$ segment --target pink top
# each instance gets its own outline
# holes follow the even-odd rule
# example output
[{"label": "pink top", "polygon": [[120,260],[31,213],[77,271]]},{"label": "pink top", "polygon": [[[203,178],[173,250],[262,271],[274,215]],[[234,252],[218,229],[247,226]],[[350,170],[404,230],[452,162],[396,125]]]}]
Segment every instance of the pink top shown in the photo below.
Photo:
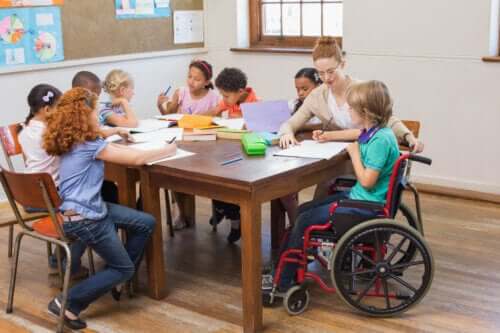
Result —
[{"label": "pink top", "polygon": [[197,100],[193,99],[187,87],[179,88],[179,106],[178,113],[187,114],[205,114],[211,109],[215,107],[218,103],[220,99],[219,95],[211,88],[206,95],[202,98]]}]

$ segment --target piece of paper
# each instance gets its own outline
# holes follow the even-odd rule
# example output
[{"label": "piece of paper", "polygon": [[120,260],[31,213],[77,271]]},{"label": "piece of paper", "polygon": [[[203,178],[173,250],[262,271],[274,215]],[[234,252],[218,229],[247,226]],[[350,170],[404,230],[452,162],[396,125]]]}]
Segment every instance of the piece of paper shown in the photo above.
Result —
[{"label": "piece of paper", "polygon": [[119,19],[135,19],[154,18],[169,17],[171,16],[170,1],[168,0],[115,0],[115,5],[116,17]]},{"label": "piece of paper", "polygon": [[176,154],[176,155],[148,163],[147,165],[151,165],[167,161],[183,158],[195,155],[195,153],[191,152],[181,149],[177,149]]},{"label": "piece of paper", "polygon": [[12,49],[6,49],[5,52],[5,61],[6,65],[12,65],[25,64],[25,58],[24,49],[22,48],[16,48]]},{"label": "piece of paper", "polygon": [[204,40],[204,32],[203,15],[203,11],[174,11],[174,44],[191,43],[202,43]]},{"label": "piece of paper", "polygon": [[136,143],[151,142],[164,142],[162,143],[168,142],[175,137],[175,141],[181,141],[183,138],[183,128],[168,128],[166,129],[162,129],[155,131],[143,133],[135,134],[132,135]]},{"label": "piece of paper", "polygon": [[333,157],[343,151],[350,143],[344,142],[330,142],[320,143],[316,141],[310,140],[303,140],[300,144],[284,150],[278,151],[273,154],[276,156],[280,156],[297,157],[304,158],[325,159],[329,159]]},{"label": "piece of paper", "polygon": [[220,126],[226,127],[230,129],[234,129],[241,130],[245,124],[244,119],[242,118],[237,118],[225,119],[217,117],[213,119],[213,123],[214,123]]},{"label": "piece of paper", "polygon": [[287,101],[283,100],[279,100],[277,101],[265,101],[253,103],[245,103],[241,104],[241,109],[243,117],[245,120],[246,128],[251,131],[264,132],[278,132],[281,125],[287,121],[291,116]]},{"label": "piece of paper", "polygon": [[155,117],[156,119],[165,120],[173,120],[177,121],[181,119],[184,115],[185,114],[181,114],[175,113],[174,114],[160,115],[156,115]]},{"label": "piece of paper", "polygon": [[156,8],[169,8],[170,6],[170,0],[155,0]]},{"label": "piece of paper", "polygon": [[134,128],[124,128],[127,129],[131,132],[135,132],[144,133],[155,131],[168,128],[171,124],[170,122],[160,120],[156,119],[145,119],[143,120],[139,120],[139,122],[138,127]]}]

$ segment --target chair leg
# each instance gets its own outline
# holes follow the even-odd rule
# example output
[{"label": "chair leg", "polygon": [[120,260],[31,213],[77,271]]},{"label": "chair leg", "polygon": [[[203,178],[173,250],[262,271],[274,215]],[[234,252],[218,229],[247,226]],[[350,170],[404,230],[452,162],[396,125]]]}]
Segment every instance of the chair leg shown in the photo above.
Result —
[{"label": "chair leg", "polygon": [[[63,288],[63,284],[64,276],[62,264],[61,247],[58,245],[56,245],[56,250],[57,264],[59,277],[61,289]],[[71,266],[67,259],[66,260],[66,268],[69,266]]]},{"label": "chair leg", "polygon": [[14,261],[11,269],[11,273],[9,289],[8,301],[6,311],[8,313],[12,313],[13,307],[13,301],[16,282],[18,264],[19,258],[21,241],[24,235],[22,231],[17,235],[16,239],[14,253]]},{"label": "chair leg", "polygon": [[14,226],[12,225],[9,226],[8,243],[8,258],[10,258],[12,257],[13,237]]},{"label": "chair leg", "polygon": [[48,264],[49,268],[51,266],[51,262],[50,259],[52,255],[52,246],[50,242],[46,242],[47,248],[47,256]]},{"label": "chair leg", "polygon": [[87,248],[88,257],[89,265],[90,274],[93,275],[95,275],[95,267],[94,263],[93,252],[91,248],[89,248],[91,247]]},{"label": "chair leg", "polygon": [[[67,297],[71,272],[71,265],[69,264],[71,261],[71,253],[68,245],[64,243],[63,247],[66,255],[66,259],[67,263],[65,269],[64,279],[62,287],[62,294],[61,309],[60,314],[59,321],[56,332],[61,333],[64,331],[64,315],[66,310],[67,304]],[[58,253],[60,253],[60,249],[61,246],[57,246]]]},{"label": "chair leg", "polygon": [[[169,195],[169,190],[164,188],[166,207],[166,212],[167,224],[169,228],[169,233],[171,237],[174,237],[174,231],[172,219],[171,207]],[[175,197],[174,194],[173,197]]]}]

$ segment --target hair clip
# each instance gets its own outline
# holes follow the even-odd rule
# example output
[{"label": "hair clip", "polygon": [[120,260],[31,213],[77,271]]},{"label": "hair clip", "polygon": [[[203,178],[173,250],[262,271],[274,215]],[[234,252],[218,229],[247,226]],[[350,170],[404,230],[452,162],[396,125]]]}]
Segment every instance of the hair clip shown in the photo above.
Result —
[{"label": "hair clip", "polygon": [[318,73],[316,71],[314,74],[315,82],[320,82],[321,79]]},{"label": "hair clip", "polygon": [[49,103],[51,98],[54,97],[54,93],[53,92],[49,90],[46,95],[42,97],[42,100],[47,103]]}]

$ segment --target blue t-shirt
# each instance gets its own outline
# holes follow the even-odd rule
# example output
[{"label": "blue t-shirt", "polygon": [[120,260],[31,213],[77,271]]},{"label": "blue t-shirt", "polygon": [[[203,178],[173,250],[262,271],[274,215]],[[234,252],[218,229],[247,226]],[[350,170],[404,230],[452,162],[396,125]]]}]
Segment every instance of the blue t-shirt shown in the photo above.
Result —
[{"label": "blue t-shirt", "polygon": [[61,156],[60,165],[60,180],[59,191],[63,202],[60,208],[61,211],[73,210],[85,218],[93,220],[98,220],[104,218],[107,214],[107,209],[101,197],[101,190],[104,177],[104,162],[95,158],[106,147],[107,143],[104,139],[99,138],[94,141],[87,141],[77,145],[69,152]]},{"label": "blue t-shirt", "polygon": [[350,199],[372,201],[381,203],[385,203],[387,193],[390,179],[394,165],[399,156],[399,149],[396,138],[392,130],[388,128],[380,128],[368,142],[360,145],[361,160],[364,167],[374,170],[379,171],[379,176],[375,185],[370,189],[366,189],[357,181],[350,193]]},{"label": "blue t-shirt", "polygon": [[107,120],[111,115],[115,114],[125,116],[126,114],[121,105],[114,106],[109,103],[105,103],[107,104],[103,104],[103,105],[99,112],[98,117],[98,118],[100,125],[107,125]]}]

